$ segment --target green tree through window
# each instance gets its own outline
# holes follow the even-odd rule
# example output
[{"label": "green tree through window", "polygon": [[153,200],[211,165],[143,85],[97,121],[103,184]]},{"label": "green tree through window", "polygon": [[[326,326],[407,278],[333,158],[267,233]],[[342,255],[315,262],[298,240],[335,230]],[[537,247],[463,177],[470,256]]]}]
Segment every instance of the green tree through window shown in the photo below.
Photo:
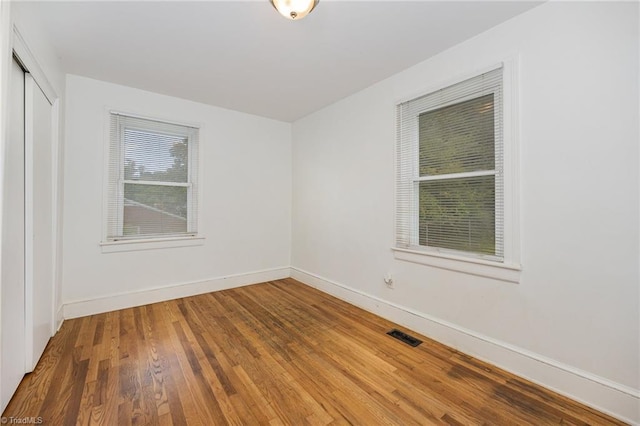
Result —
[{"label": "green tree through window", "polygon": [[459,175],[471,172],[491,171],[495,169],[494,94],[489,94],[423,113],[418,116],[419,144],[419,177],[443,177],[440,179],[419,181],[419,245],[496,255],[495,234],[495,176],[469,176]]},{"label": "green tree through window", "polygon": [[[141,138],[140,131],[125,130],[125,152],[130,151],[145,159],[144,164],[138,164],[132,155],[128,157],[125,154],[124,177],[126,181],[173,182],[179,182],[186,183],[188,174],[188,144],[187,139],[147,133],[145,138]],[[155,209],[187,219],[187,188],[178,186],[147,185],[140,183],[125,183],[124,196],[125,200],[130,200]],[[156,142],[152,144],[138,142],[142,139],[151,139],[154,138]]]},{"label": "green tree through window", "polygon": [[114,241],[128,239],[148,239],[170,237],[196,236],[198,218],[197,159],[199,128],[111,112],[110,117],[110,133],[107,234],[107,240]]}]

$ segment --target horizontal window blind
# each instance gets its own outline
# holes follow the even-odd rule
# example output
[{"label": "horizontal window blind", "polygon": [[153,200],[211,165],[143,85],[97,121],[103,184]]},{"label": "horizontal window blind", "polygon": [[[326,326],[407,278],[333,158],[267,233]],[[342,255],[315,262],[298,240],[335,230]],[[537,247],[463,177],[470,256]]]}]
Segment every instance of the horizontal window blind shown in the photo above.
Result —
[{"label": "horizontal window blind", "polygon": [[108,173],[109,177],[108,196],[107,241],[175,236],[195,235],[197,231],[197,193],[196,188],[197,166],[198,128],[129,116],[117,113],[110,113],[110,140]]},{"label": "horizontal window blind", "polygon": [[398,105],[397,110],[397,158],[396,247],[423,250],[449,250],[502,261],[504,254],[503,155],[502,72],[500,68]]}]

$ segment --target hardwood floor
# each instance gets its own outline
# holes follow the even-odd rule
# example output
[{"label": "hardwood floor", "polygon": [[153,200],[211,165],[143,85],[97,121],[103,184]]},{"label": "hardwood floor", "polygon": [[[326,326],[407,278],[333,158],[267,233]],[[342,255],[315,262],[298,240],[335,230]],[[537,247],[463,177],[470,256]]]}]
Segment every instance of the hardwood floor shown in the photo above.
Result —
[{"label": "hardwood floor", "polygon": [[[52,339],[35,371],[25,377],[3,415],[18,418],[41,416],[45,425],[129,425],[318,424],[400,425],[451,424],[622,424],[614,419],[431,340],[290,279],[261,284],[65,321],[57,335]],[[384,334],[395,326],[425,341],[416,349]]]}]

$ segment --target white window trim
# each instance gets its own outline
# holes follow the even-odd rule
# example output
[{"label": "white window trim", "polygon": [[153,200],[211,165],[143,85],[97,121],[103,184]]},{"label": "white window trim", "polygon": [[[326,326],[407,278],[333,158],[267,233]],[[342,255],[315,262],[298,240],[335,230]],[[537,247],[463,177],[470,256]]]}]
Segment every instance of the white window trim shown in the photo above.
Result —
[{"label": "white window trim", "polygon": [[[160,117],[151,117],[135,113],[128,112],[109,106],[105,106],[103,111],[104,121],[103,137],[104,141],[103,146],[103,205],[102,228],[102,239],[99,244],[102,253],[112,253],[145,250],[199,246],[204,245],[206,238],[200,228],[196,234],[180,236],[167,236],[139,239],[123,239],[112,241],[107,239],[108,231],[109,201],[109,155],[111,138],[110,129],[111,114],[115,113],[142,119],[158,121],[181,126],[199,128],[198,157],[199,164],[203,154],[202,136],[205,129],[201,123],[177,121]],[[197,209],[199,216],[203,217],[202,208],[203,204],[202,187],[203,176],[202,167],[197,163],[196,173],[198,185],[196,185]],[[189,151],[189,167],[194,158]],[[190,225],[193,212],[189,212],[188,220]],[[188,150],[192,150],[191,143]],[[189,197],[193,196],[192,191]],[[191,183],[191,174],[189,178]]]},{"label": "white window trim", "polygon": [[519,283],[521,268],[521,264],[510,264],[480,259],[474,257],[458,256],[441,252],[429,251],[421,251],[392,247],[395,259],[463,273],[515,283]]},{"label": "white window trim", "polygon": [[[391,246],[395,259],[498,280],[515,283],[519,283],[521,274],[520,251],[519,171],[520,167],[519,146],[519,131],[518,56],[513,56],[496,64],[439,84],[415,96],[396,102],[399,104],[442,89],[500,67],[503,68],[503,149],[504,232],[504,261],[496,261],[485,259],[480,256],[459,255],[454,251],[435,248],[416,250]],[[397,222],[397,216],[394,221],[394,227]]]},{"label": "white window trim", "polygon": [[102,253],[109,253],[156,249],[187,247],[204,245],[205,241],[205,238],[201,236],[186,236],[184,237],[156,238],[150,239],[138,239],[111,241],[104,241],[100,243]]}]

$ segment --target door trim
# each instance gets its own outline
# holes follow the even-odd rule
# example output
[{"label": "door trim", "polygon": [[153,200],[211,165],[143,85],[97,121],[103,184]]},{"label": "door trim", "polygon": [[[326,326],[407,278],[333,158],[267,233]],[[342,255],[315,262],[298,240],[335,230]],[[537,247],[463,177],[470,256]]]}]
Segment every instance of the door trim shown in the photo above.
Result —
[{"label": "door trim", "polygon": [[56,92],[16,26],[14,24],[13,29],[11,46],[13,55],[25,72],[25,325],[26,351],[25,366],[26,372],[32,372],[38,360],[33,359],[34,319],[33,302],[34,269],[33,248],[33,176],[33,108],[29,103],[33,100],[34,86],[38,87],[52,107],[51,114],[51,152],[52,212],[51,223],[52,235],[51,260],[52,264],[51,289],[51,303],[50,336],[54,335],[58,327],[58,315],[60,272],[60,257],[58,253],[61,231],[61,215],[59,199],[61,180],[58,175],[60,170],[59,119],[59,100]]},{"label": "door trim", "polygon": [[33,175],[34,171],[33,144],[34,133],[33,126],[34,119],[33,102],[33,96],[35,81],[29,72],[25,70],[24,75],[24,196],[24,243],[25,247],[24,256],[25,273],[24,271],[25,315],[25,372],[31,372],[34,368],[33,352],[34,326],[33,290],[34,282],[34,246],[33,242],[34,220],[34,207],[33,196],[34,190]]},{"label": "door trim", "polygon": [[44,73],[37,60],[28,47],[24,39],[15,25],[13,28],[12,45],[13,53],[22,67],[29,73],[32,75],[36,83],[43,92],[49,103],[53,105],[59,97]]}]

